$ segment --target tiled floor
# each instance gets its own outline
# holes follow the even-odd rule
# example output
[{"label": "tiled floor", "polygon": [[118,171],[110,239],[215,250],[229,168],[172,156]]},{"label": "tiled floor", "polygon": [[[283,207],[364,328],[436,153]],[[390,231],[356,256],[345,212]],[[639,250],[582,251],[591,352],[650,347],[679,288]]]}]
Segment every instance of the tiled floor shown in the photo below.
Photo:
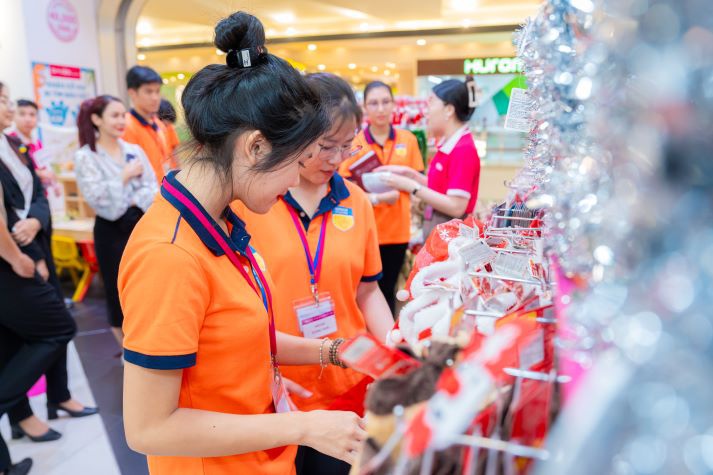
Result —
[{"label": "tiled floor", "polygon": [[[101,411],[99,416],[76,419],[61,418],[50,425],[64,435],[60,440],[48,443],[32,443],[27,438],[10,442],[9,427],[6,416],[0,423],[0,429],[9,445],[13,460],[19,460],[25,457],[32,457],[35,463],[31,475],[148,475],[145,457],[130,450],[126,444],[124,436],[121,401],[123,372],[120,359],[116,357],[119,348],[109,330],[100,285],[94,285],[88,297],[72,310],[79,327],[79,333],[69,349],[68,364],[70,387],[73,397],[88,405],[98,405]],[[32,406],[39,418],[46,419],[45,396],[32,397]]]}]

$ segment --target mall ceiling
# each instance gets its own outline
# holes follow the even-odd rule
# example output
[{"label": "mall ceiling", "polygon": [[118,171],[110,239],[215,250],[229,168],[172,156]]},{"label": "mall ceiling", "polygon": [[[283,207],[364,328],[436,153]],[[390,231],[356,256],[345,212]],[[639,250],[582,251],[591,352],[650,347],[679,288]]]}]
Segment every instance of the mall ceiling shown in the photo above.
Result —
[{"label": "mall ceiling", "polygon": [[213,28],[218,20],[237,10],[249,11],[259,17],[264,23],[269,41],[286,42],[319,39],[313,37],[334,37],[344,39],[401,35],[471,33],[520,24],[524,18],[535,13],[540,0],[359,0],[306,1],[302,0],[230,0],[226,1],[204,0],[148,0],[137,25],[137,45],[143,52],[172,46],[204,44],[212,42]]}]

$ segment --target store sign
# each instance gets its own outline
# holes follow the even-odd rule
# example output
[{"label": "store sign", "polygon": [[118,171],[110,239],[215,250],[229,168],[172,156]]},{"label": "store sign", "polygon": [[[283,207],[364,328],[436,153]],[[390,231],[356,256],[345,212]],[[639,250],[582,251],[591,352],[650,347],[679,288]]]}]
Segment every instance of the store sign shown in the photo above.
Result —
[{"label": "store sign", "polygon": [[483,58],[465,59],[463,63],[463,73],[467,75],[505,74],[513,74],[522,72],[522,62],[518,58],[510,57],[495,57],[491,58]]},{"label": "store sign", "polygon": [[51,0],[48,7],[47,14],[47,20],[49,28],[57,39],[64,42],[71,42],[76,38],[79,32],[79,18],[76,10],[69,0]]},{"label": "store sign", "polygon": [[41,63],[33,63],[32,68],[35,97],[35,101],[40,109],[40,122],[59,127],[75,127],[78,114],[81,104],[84,100],[96,96],[95,74],[93,69],[70,66]]}]

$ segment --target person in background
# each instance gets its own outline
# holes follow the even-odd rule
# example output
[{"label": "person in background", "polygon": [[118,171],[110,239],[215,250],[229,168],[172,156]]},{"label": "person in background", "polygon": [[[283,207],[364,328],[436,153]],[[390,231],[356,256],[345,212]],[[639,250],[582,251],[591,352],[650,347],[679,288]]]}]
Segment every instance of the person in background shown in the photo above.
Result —
[{"label": "person in background", "polygon": [[126,142],[121,139],[126,127],[126,109],[118,98],[105,95],[83,101],[77,121],[81,149],[76,152],[75,169],[79,189],[89,205],[95,212],[94,241],[97,260],[104,284],[110,326],[118,343],[122,347],[123,337],[122,329],[123,317],[117,287],[117,278],[123,251],[134,227],[152,203],[158,190],[158,185],[149,160],[141,147]]},{"label": "person in background", "polygon": [[[50,212],[43,188],[24,146],[20,140],[0,133],[0,301],[2,305],[0,312],[0,416],[21,404],[30,388],[61,356],[76,332],[76,325],[54,287],[48,282],[51,264],[49,240]],[[25,475],[31,470],[32,460],[26,459],[13,465],[6,445],[0,436],[0,475]],[[0,131],[8,128],[13,120],[14,104],[5,85],[0,82]],[[48,409],[56,409],[69,401],[48,401]]]},{"label": "person in background", "polygon": [[[319,152],[305,162],[300,172],[300,184],[292,189],[266,214],[251,213],[242,206],[236,206],[275,280],[276,329],[292,335],[321,339],[327,347],[332,339],[353,337],[361,333],[369,332],[382,342],[393,325],[393,316],[377,283],[382,274],[376,225],[373,210],[366,193],[356,185],[345,181],[337,172],[341,162],[355,152],[352,144],[361,119],[361,110],[348,83],[333,74],[319,73],[307,76],[306,80],[320,95],[322,105],[329,116],[331,127],[319,140]],[[295,404],[302,410],[328,409],[333,402],[359,384],[364,376],[354,371],[320,365],[284,368],[284,375],[308,391],[296,393]],[[350,468],[347,463],[307,447],[299,447],[297,462],[297,475],[348,475]],[[319,331],[303,329],[301,322],[312,317],[315,306],[313,292],[317,294],[321,307],[333,309],[335,313]]]},{"label": "person in background", "polygon": [[[350,177],[349,167],[369,152],[374,152],[382,165],[393,165],[410,169],[415,173],[420,173],[425,169],[416,137],[408,130],[393,128],[392,119],[395,104],[392,89],[386,84],[376,80],[367,85],[364,92],[364,105],[369,125],[356,136],[354,144],[362,147],[361,153],[344,161],[340,168],[340,174],[346,178]],[[373,205],[376,219],[383,272],[379,285],[393,314],[395,310],[395,296],[397,283],[411,236],[411,203],[409,193],[394,190],[383,193],[370,194],[369,198]]]},{"label": "person in background", "polygon": [[480,175],[480,161],[468,123],[476,108],[475,91],[475,83],[472,77],[468,77],[464,83],[458,80],[447,80],[435,86],[428,100],[428,128],[431,135],[445,138],[440,144],[436,154],[431,162],[427,178],[407,167],[392,165],[383,167],[377,170],[393,172],[384,179],[384,183],[403,192],[410,193],[424,201],[427,205],[424,215],[424,238],[428,236],[437,225],[455,218],[461,218],[473,212],[477,201]]},{"label": "person in background", "polygon": [[146,154],[159,185],[165,174],[171,167],[172,150],[168,144],[164,123],[157,116],[160,108],[162,79],[156,71],[148,67],[142,66],[134,66],[127,73],[126,80],[132,108],[127,115],[125,131],[122,139],[128,143],[138,145]]},{"label": "person in background", "polygon": [[41,166],[35,159],[35,153],[42,148],[42,141],[36,136],[36,131],[38,120],[38,107],[36,103],[30,100],[20,98],[17,102],[13,129],[8,135],[19,138],[28,149],[28,153],[33,162],[37,174],[45,186],[52,184],[56,178],[51,169],[45,166]]},{"label": "person in background", "polygon": [[170,165],[171,169],[177,168],[177,163],[176,150],[180,144],[180,140],[176,131],[175,124],[177,120],[177,114],[175,109],[171,103],[167,100],[162,98],[161,101],[158,116],[159,120],[163,123],[166,131],[166,142],[171,153]]}]

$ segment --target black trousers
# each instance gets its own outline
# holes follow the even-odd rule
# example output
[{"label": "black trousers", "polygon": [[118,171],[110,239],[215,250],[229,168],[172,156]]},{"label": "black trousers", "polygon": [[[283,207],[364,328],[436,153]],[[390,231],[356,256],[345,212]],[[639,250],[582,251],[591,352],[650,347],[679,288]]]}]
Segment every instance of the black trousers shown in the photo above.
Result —
[{"label": "black trousers", "polygon": [[[0,264],[0,416],[22,402],[27,392],[42,374],[46,373],[63,353],[67,344],[76,333],[76,324],[52,285],[43,281],[38,274],[29,279],[21,278],[3,260]],[[4,442],[0,437],[0,471],[7,469],[10,464],[10,455]]]},{"label": "black trousers", "polygon": [[408,244],[392,244],[388,245],[381,245],[380,250],[383,272],[382,278],[379,282],[379,286],[387,301],[393,315],[395,311],[396,299],[396,287],[399,275],[404,263],[406,252],[408,248]]},{"label": "black trousers", "polygon": [[94,232],[94,243],[99,268],[105,288],[106,300],[110,327],[121,327],[123,323],[123,313],[121,309],[118,291],[118,275],[121,259],[131,233],[143,214],[138,207],[130,207],[125,214],[115,221],[109,221],[97,216],[95,221]]},{"label": "black trousers", "polygon": [[349,475],[351,468],[349,464],[321,453],[309,447],[299,446],[295,463],[297,475]]}]

